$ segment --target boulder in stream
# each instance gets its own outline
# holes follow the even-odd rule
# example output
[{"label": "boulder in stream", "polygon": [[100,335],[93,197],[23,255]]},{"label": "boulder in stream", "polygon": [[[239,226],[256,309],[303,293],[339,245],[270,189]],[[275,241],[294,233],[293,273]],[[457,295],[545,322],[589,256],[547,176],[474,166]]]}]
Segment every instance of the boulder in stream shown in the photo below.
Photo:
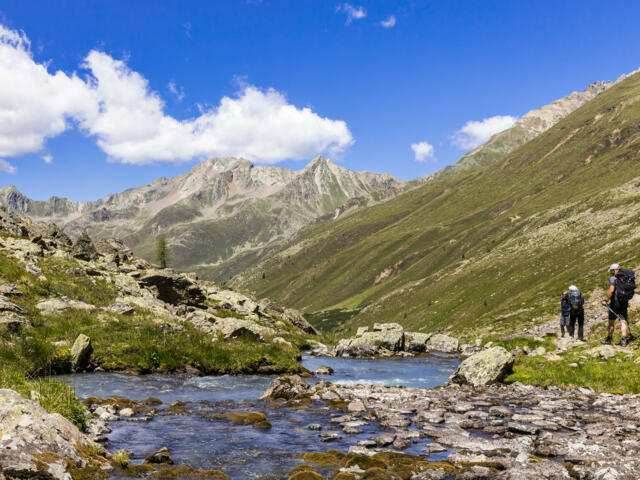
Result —
[{"label": "boulder in stream", "polygon": [[497,346],[477,353],[466,359],[459,365],[457,369],[448,381],[449,383],[468,384],[478,387],[501,382],[505,375],[510,372],[513,365],[514,359],[512,355],[502,347]]}]

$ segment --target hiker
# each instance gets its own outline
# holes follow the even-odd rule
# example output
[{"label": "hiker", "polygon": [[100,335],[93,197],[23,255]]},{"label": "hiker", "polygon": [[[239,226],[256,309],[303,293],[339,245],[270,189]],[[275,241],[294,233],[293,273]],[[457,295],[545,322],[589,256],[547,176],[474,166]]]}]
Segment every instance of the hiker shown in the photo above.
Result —
[{"label": "hiker", "polygon": [[615,328],[615,321],[617,317],[620,320],[622,337],[618,345],[624,347],[635,338],[628,333],[628,303],[635,293],[635,274],[633,271],[621,268],[619,264],[612,264],[609,269],[611,275],[609,281],[609,289],[606,298],[601,303],[608,308],[608,335],[605,340],[600,341],[603,344],[612,344],[612,339]]},{"label": "hiker", "polygon": [[586,341],[584,338],[584,299],[582,294],[578,288],[574,285],[569,286],[568,302],[570,307],[568,331],[570,337],[574,337],[576,320],[578,324],[578,340],[582,341]]},{"label": "hiker", "polygon": [[564,338],[565,334],[565,327],[569,327],[570,311],[570,306],[568,296],[568,291],[564,290],[562,293],[560,304],[561,304],[561,314],[560,321],[561,337]]}]

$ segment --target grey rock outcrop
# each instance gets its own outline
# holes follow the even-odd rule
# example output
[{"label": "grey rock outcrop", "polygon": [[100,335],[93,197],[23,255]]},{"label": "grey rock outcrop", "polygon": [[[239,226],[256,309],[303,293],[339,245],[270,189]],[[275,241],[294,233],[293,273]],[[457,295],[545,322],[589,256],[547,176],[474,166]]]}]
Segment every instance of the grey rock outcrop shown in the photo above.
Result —
[{"label": "grey rock outcrop", "polygon": [[275,399],[291,400],[310,391],[311,386],[303,380],[300,376],[295,375],[293,376],[289,376],[279,377],[273,380],[267,389],[261,397],[261,400]]},{"label": "grey rock outcrop", "polygon": [[[50,414],[36,402],[26,399],[12,390],[0,389],[0,451],[0,466],[6,471],[12,471],[15,478],[29,478],[44,466],[47,473],[57,480],[67,480],[71,478],[68,472],[68,466],[86,466],[87,460],[78,448],[84,446],[98,447],[74,425],[58,414]],[[102,468],[108,471],[111,467],[107,459],[97,456],[93,460],[102,463]],[[46,456],[40,455],[47,452]]]},{"label": "grey rock outcrop", "polygon": [[503,347],[498,346],[484,350],[473,355],[464,360],[447,382],[461,384],[469,384],[475,387],[479,387],[501,382],[505,376],[510,372],[515,358]]},{"label": "grey rock outcrop", "polygon": [[72,251],[73,257],[86,261],[96,260],[98,254],[92,240],[86,233],[82,233],[76,240],[73,244]]},{"label": "grey rock outcrop", "polygon": [[83,370],[88,366],[91,355],[93,351],[92,343],[90,338],[84,334],[80,334],[76,339],[70,351],[72,367],[73,371],[79,371]]},{"label": "grey rock outcrop", "polygon": [[195,281],[184,274],[179,274],[170,270],[148,270],[140,279],[140,284],[153,290],[158,298],[166,303],[173,305],[185,305],[196,306],[201,304],[206,300],[202,290]]},{"label": "grey rock outcrop", "polygon": [[52,298],[40,301],[36,304],[36,308],[44,315],[56,315],[61,314],[69,310],[73,310],[92,311],[96,309],[96,307],[81,301],[70,299],[67,297],[58,298]]},{"label": "grey rock outcrop", "polygon": [[434,334],[428,340],[426,346],[428,351],[429,350],[447,353],[454,353],[458,352],[459,347],[459,343],[457,339],[443,334]]}]

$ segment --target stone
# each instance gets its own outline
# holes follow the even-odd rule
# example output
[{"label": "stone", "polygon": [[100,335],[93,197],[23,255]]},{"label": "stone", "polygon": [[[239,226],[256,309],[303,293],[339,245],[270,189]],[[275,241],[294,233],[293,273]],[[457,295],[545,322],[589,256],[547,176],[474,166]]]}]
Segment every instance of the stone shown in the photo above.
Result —
[{"label": "stone", "polygon": [[419,353],[425,351],[427,347],[427,343],[433,334],[428,334],[416,332],[405,332],[405,347],[406,351],[411,352],[415,352]]},{"label": "stone", "polygon": [[320,366],[315,370],[315,374],[318,375],[329,376],[334,374],[334,369],[328,366]]},{"label": "stone", "polygon": [[0,332],[16,333],[26,328],[31,328],[32,326],[31,322],[26,318],[17,314],[9,312],[10,313],[0,313]]},{"label": "stone", "polygon": [[281,337],[275,337],[274,336],[273,341],[274,344],[278,344],[287,348],[293,348],[293,347],[292,343]]},{"label": "stone", "polygon": [[339,440],[341,437],[339,433],[335,432],[327,432],[319,434],[319,437],[322,442],[329,442]]},{"label": "stone", "polygon": [[405,339],[403,330],[391,329],[382,329],[370,332],[365,332],[360,336],[341,340],[338,345],[336,351],[336,356],[351,356],[355,357],[366,356],[371,356],[382,353],[382,348],[393,352],[398,352],[404,350]]},{"label": "stone", "polygon": [[171,465],[175,463],[167,447],[163,447],[158,450],[152,453],[145,458],[145,463],[150,464],[166,464]]},{"label": "stone", "polygon": [[23,295],[23,293],[16,285],[10,284],[3,284],[1,285],[0,286],[0,295],[9,296],[19,296]]},{"label": "stone", "polygon": [[479,352],[464,360],[447,382],[459,384],[469,384],[475,387],[479,387],[501,382],[506,374],[510,372],[514,361],[513,356],[506,350],[502,347],[498,346]]},{"label": "stone", "polygon": [[302,313],[294,309],[283,307],[268,299],[263,299],[258,302],[259,312],[270,316],[282,318],[303,331],[312,335],[319,335],[319,333],[304,317]]},{"label": "stone", "polygon": [[298,396],[308,393],[312,387],[299,376],[295,375],[293,376],[285,376],[274,379],[261,397],[260,400],[275,399],[293,400]]},{"label": "stone", "polygon": [[403,331],[403,329],[401,325],[397,323],[384,323],[380,324],[378,323],[374,323],[372,330],[375,332],[382,332],[391,330],[398,331]]},{"label": "stone", "polygon": [[128,261],[134,257],[133,252],[120,241],[116,239],[106,239],[94,242],[95,249],[98,254],[105,257],[110,256],[115,260],[117,257],[116,263]]},{"label": "stone", "polygon": [[117,302],[106,307],[106,310],[110,312],[122,315],[132,315],[135,311],[135,307],[129,304],[125,303]]},{"label": "stone", "polygon": [[599,357],[607,359],[610,358],[615,357],[616,353],[616,349],[611,345],[601,345],[586,351],[585,353],[593,357]]},{"label": "stone", "polygon": [[428,351],[435,351],[447,353],[456,353],[458,350],[459,343],[457,339],[443,334],[434,334],[428,339],[426,347]]},{"label": "stone", "polygon": [[79,334],[70,350],[72,366],[73,371],[79,371],[83,370],[88,366],[91,355],[93,351],[91,340],[87,335]]},{"label": "stone", "polygon": [[131,408],[122,408],[118,413],[120,416],[125,417],[133,417],[135,413]]},{"label": "stone", "polygon": [[176,273],[170,270],[161,270],[153,269],[148,271],[140,277],[139,281],[141,285],[152,290],[157,298],[172,305],[184,305],[197,306],[203,304],[206,298],[200,286],[186,275]]},{"label": "stone", "polygon": [[56,298],[51,298],[43,300],[36,304],[36,308],[44,315],[58,315],[70,310],[94,311],[96,307],[81,301],[69,299],[68,297],[64,296],[58,299]]},{"label": "stone", "polygon": [[20,314],[24,313],[24,309],[18,305],[12,302],[4,295],[0,295],[0,312],[5,313],[11,313]]},{"label": "stone", "polygon": [[90,237],[86,233],[82,233],[76,240],[73,244],[71,251],[72,257],[86,261],[90,261],[95,260],[98,256],[96,249]]},{"label": "stone", "polygon": [[[97,448],[99,447],[69,421],[58,414],[50,414],[36,402],[26,399],[11,389],[0,389],[0,439],[0,464],[5,472],[11,470],[17,473],[10,478],[32,478],[33,472],[44,469],[45,475],[38,478],[53,478],[57,480],[67,480],[71,478],[67,469],[69,465],[77,464],[82,465],[85,461],[79,450],[80,447]],[[97,466],[107,471],[111,468],[108,461],[96,455]],[[70,461],[62,465],[56,461],[56,457],[66,458]],[[42,455],[46,451],[48,455]]]},{"label": "stone", "polygon": [[347,409],[350,412],[362,412],[366,410],[365,404],[360,400],[354,400],[348,404]]}]

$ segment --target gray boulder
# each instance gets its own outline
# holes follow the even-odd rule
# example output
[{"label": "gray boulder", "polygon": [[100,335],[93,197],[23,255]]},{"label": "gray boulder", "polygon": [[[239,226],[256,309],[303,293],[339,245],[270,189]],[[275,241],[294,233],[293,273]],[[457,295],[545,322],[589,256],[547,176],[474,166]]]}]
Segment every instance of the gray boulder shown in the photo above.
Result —
[{"label": "gray boulder", "polygon": [[426,349],[428,340],[430,339],[433,334],[429,333],[430,334],[415,332],[405,332],[405,347],[406,351],[411,352],[418,352],[416,353],[424,352]]},{"label": "gray boulder", "polygon": [[90,237],[86,233],[82,233],[76,240],[73,244],[71,252],[73,257],[79,259],[86,261],[90,261],[95,260],[98,256],[96,249]]},{"label": "gray boulder", "polygon": [[18,332],[24,328],[30,328],[32,325],[30,321],[24,317],[11,312],[6,313],[0,313],[0,332],[6,332],[13,333]]},{"label": "gray boulder", "polygon": [[311,389],[311,386],[307,383],[298,375],[292,376],[285,376],[274,379],[269,386],[260,399],[262,400],[277,399],[291,400],[300,395],[308,393]]},{"label": "gray boulder", "polygon": [[153,291],[157,298],[167,303],[174,305],[186,305],[195,306],[203,304],[205,300],[205,296],[202,290],[197,283],[186,275],[176,273],[170,270],[159,270],[153,269],[146,272],[139,280],[141,285],[146,287]]},{"label": "gray boulder", "polygon": [[431,351],[435,351],[447,353],[454,353],[458,352],[459,344],[457,339],[443,334],[433,334],[428,340],[426,345],[426,349]]},{"label": "gray boulder", "polygon": [[80,371],[84,369],[88,366],[91,355],[93,351],[91,340],[87,335],[80,334],[76,339],[70,351],[72,366],[73,371]]},{"label": "gray boulder", "polygon": [[61,297],[60,299],[52,298],[43,300],[36,304],[36,308],[44,315],[52,315],[61,314],[69,310],[76,309],[74,310],[92,311],[96,309],[95,306],[81,301],[69,299],[68,297]]},{"label": "gray boulder", "polygon": [[[84,447],[99,448],[74,425],[59,414],[50,414],[36,402],[27,399],[12,390],[0,389],[0,451],[0,464],[5,471],[12,471],[12,478],[54,478],[58,480],[67,480],[71,478],[67,469],[69,465],[85,465],[86,461],[78,449]],[[106,458],[95,456],[94,461],[99,462],[97,466],[107,470],[111,468]],[[50,474],[50,477],[36,475],[41,469]],[[56,459],[61,457],[69,460],[61,463]]]},{"label": "gray boulder", "polygon": [[505,376],[511,371],[514,361],[514,357],[506,350],[502,347],[497,346],[477,353],[466,359],[459,365],[457,369],[448,381],[448,383],[469,384],[475,387],[479,387],[501,382]]}]

